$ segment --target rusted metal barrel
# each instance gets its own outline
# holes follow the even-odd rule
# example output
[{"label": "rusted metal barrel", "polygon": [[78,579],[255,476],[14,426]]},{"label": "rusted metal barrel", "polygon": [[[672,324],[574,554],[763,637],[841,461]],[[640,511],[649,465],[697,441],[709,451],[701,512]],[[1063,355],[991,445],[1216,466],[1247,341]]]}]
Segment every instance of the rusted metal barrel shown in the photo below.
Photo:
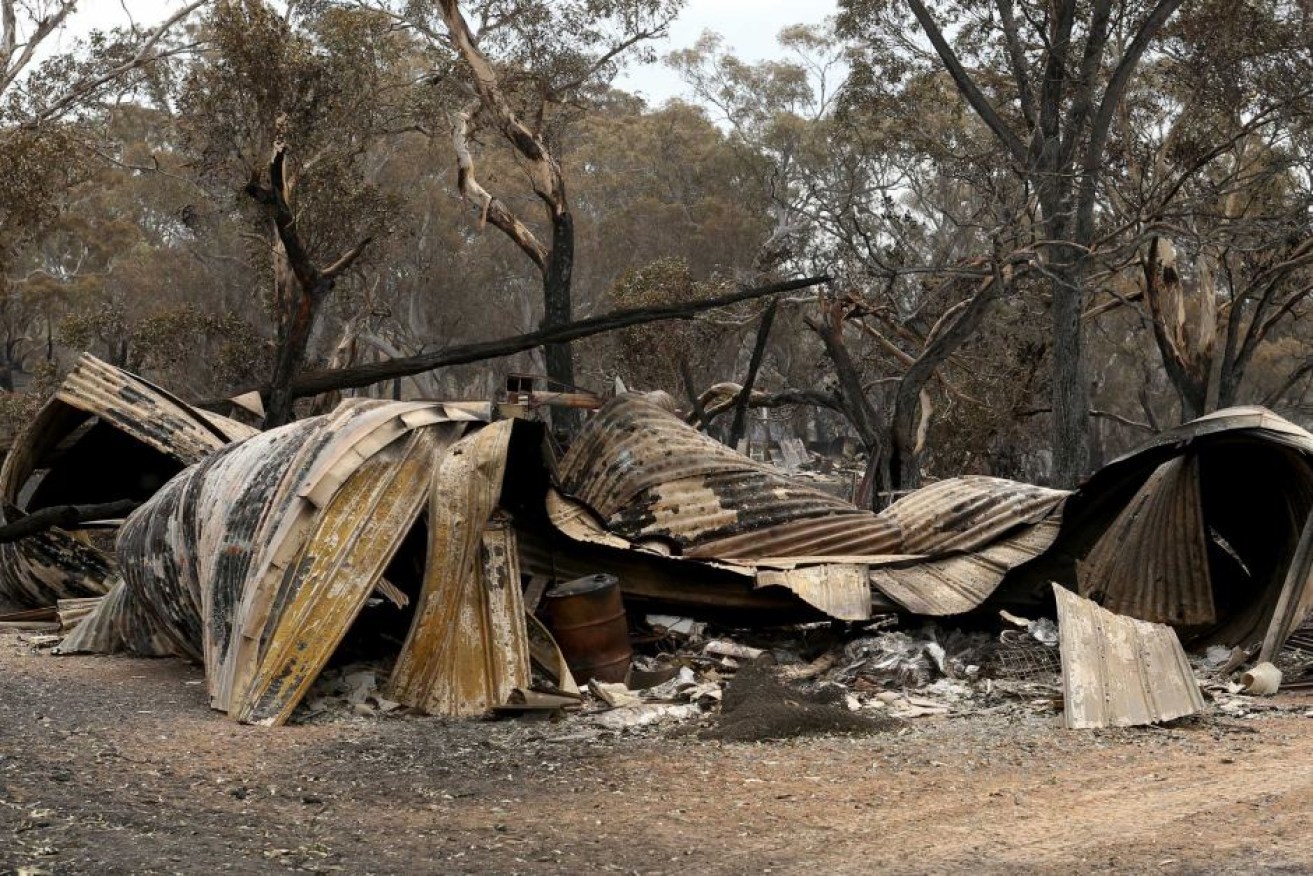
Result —
[{"label": "rusted metal barrel", "polygon": [[607,574],[594,574],[559,584],[543,595],[548,624],[576,681],[581,685],[594,678],[603,682],[624,682],[632,659],[627,622],[617,578]]}]

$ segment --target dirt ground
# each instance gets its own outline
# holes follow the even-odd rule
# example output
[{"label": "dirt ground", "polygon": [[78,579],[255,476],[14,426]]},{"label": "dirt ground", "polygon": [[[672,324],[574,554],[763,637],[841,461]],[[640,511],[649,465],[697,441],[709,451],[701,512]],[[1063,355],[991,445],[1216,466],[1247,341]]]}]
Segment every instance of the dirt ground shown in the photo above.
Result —
[{"label": "dirt ground", "polygon": [[1313,718],[1290,712],[1251,719],[1200,718],[1166,728],[1097,732],[1061,731],[1054,713],[1021,709],[982,715],[916,719],[899,732],[756,744],[715,742],[664,730],[626,736],[600,734],[579,722],[451,722],[419,717],[347,718],[335,723],[268,729],[235,725],[206,707],[200,670],[173,660],[47,656],[6,634],[0,639],[0,862],[12,872],[63,874],[336,871],[355,873],[577,873],[1168,872],[1313,872]]}]

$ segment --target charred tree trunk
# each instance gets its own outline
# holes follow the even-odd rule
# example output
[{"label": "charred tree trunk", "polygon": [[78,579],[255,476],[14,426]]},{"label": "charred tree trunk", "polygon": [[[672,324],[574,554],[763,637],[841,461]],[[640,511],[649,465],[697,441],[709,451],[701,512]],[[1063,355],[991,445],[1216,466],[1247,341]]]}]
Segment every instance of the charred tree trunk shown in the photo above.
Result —
[{"label": "charred tree trunk", "polygon": [[266,416],[263,425],[266,430],[292,421],[295,396],[291,385],[306,363],[309,340],[317,321],[322,304],[335,285],[336,279],[358,259],[370,241],[366,238],[328,267],[321,270],[312,261],[297,231],[295,215],[290,205],[291,186],[286,169],[286,147],[280,143],[276,145],[269,167],[269,186],[264,186],[254,177],[246,186],[247,193],[269,209],[274,230],[276,305],[278,316],[277,345],[274,368],[265,400]]},{"label": "charred tree trunk", "polygon": [[1084,266],[1082,256],[1067,264],[1053,267],[1056,276],[1053,282],[1051,313],[1053,344],[1052,388],[1051,393],[1053,412],[1053,479],[1056,486],[1073,487],[1086,473],[1089,456],[1089,392],[1086,362],[1081,323],[1081,315],[1084,309]]},{"label": "charred tree trunk", "polygon": [[[543,330],[566,326],[572,319],[572,278],[574,258],[574,226],[560,164],[545,143],[540,130],[531,130],[520,118],[503,90],[498,72],[481,51],[456,0],[438,0],[438,8],[456,50],[470,70],[479,103],[492,118],[500,133],[526,163],[534,193],[542,203],[552,230],[551,248],[544,247],[529,229],[503,202],[486,191],[474,176],[473,158],[466,142],[466,127],[473,111],[467,110],[456,117],[453,137],[459,168],[458,183],[463,196],[480,209],[481,220],[489,221],[504,233],[531,259],[541,275],[544,298]],[[567,341],[548,345],[544,353],[548,378],[568,390],[575,387],[571,352]],[[567,409],[553,411],[556,428],[568,434],[578,426],[577,412]]]},{"label": "charred tree trunk", "polygon": [[[562,200],[561,209],[553,217],[553,231],[552,246],[543,276],[544,306],[543,328],[548,329],[568,324],[572,318],[572,280],[574,257],[574,219]],[[547,344],[544,349],[547,377],[566,391],[574,390],[574,372],[570,343]],[[571,434],[578,429],[579,412],[571,408],[557,408],[552,411],[554,423],[558,430]]]},{"label": "charred tree trunk", "polygon": [[957,308],[957,312],[946,325],[936,325],[928,335],[923,352],[910,366],[899,381],[895,396],[888,464],[888,484],[891,491],[914,489],[921,485],[920,461],[930,414],[930,402],[926,387],[941,365],[975,333],[995,301],[1006,291],[1010,284],[1011,268],[1001,268],[996,261],[994,275],[980,283],[973,296]]},{"label": "charred tree trunk", "polygon": [[739,442],[743,437],[746,425],[746,414],[756,377],[763,359],[769,336],[778,307],[778,298],[771,301],[760,322],[744,383],[734,405],[734,415],[728,441],[730,448],[737,448]]},{"label": "charred tree trunk", "polygon": [[[843,412],[858,435],[868,455],[868,470],[862,482],[868,485],[887,481],[887,476],[881,473],[887,468],[888,458],[885,443],[882,439],[878,415],[867,397],[860,375],[843,338],[843,325],[847,314],[843,301],[822,299],[820,320],[806,319],[807,324],[820,337],[835,370]],[[866,498],[870,508],[878,506],[878,490],[872,488]]]}]

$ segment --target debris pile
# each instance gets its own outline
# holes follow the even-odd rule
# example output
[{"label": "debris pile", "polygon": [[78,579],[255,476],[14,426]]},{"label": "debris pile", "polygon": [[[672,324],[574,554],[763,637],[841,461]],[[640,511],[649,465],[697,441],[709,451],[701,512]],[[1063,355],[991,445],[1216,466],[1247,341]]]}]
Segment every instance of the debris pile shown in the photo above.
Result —
[{"label": "debris pile", "polygon": [[[204,664],[211,705],[240,721],[280,725],[296,712],[341,699],[354,711],[557,716],[564,708],[614,730],[718,714],[723,735],[804,732],[811,726],[889,729],[888,721],[1011,705],[1050,710],[1060,702],[1070,728],[1171,721],[1206,707],[1179,638],[1201,651],[1216,645],[1216,696],[1246,696],[1229,675],[1248,669],[1250,694],[1272,688],[1269,664],[1313,608],[1312,435],[1261,410],[1234,409],[1185,425],[1105,468],[1074,494],[983,476],[938,481],[873,514],[731,450],[681,421],[653,396],[621,395],[602,405],[558,463],[539,422],[497,418],[492,404],[348,400],[332,412],[263,433],[194,409],[132,376],[86,357],[7,459],[0,486],[25,507],[126,497],[144,502],[119,528],[112,555],[56,529],[0,549],[0,588],[24,609],[63,601],[48,622],[78,624],[58,650],[181,656]],[[108,452],[125,460],[102,485],[87,467]],[[1271,486],[1275,511],[1236,491],[1259,480]],[[771,722],[738,698],[745,690],[769,712]]]}]

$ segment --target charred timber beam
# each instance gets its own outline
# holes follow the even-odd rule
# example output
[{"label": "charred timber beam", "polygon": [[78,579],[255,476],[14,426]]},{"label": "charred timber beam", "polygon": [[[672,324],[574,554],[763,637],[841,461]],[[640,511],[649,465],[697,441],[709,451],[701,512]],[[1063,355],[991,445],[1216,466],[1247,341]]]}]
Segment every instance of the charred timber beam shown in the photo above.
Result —
[{"label": "charred timber beam", "polygon": [[[40,533],[52,528],[69,528],[88,521],[117,519],[126,516],[140,506],[141,502],[129,498],[105,503],[82,505],[65,505],[45,507],[0,526],[0,543],[9,543]],[[6,517],[21,513],[12,508],[5,508]]]}]

